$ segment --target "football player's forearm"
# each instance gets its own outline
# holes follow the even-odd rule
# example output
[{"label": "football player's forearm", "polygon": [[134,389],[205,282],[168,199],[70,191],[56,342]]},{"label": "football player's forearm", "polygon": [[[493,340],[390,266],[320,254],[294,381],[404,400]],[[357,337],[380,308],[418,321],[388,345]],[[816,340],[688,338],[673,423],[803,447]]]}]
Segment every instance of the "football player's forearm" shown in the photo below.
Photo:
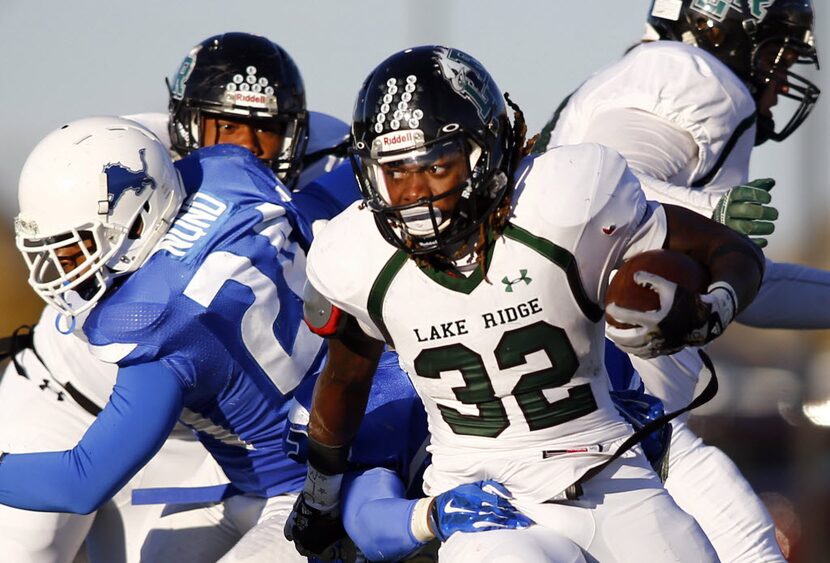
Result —
[{"label": "football player's forearm", "polygon": [[641,183],[642,188],[648,199],[684,207],[709,217],[723,193],[715,195],[703,190],[668,181],[684,171],[692,170],[697,166],[699,148],[688,131],[660,116],[634,108],[618,108],[602,112],[587,128],[581,142],[595,142],[611,147],[621,154]]},{"label": "football player's forearm", "polygon": [[139,368],[127,368],[127,375],[121,370],[110,400],[76,447],[69,451],[17,454],[7,454],[0,463],[0,503],[22,509],[53,512],[90,513],[111,498],[152,456],[161,446],[175,423],[181,408],[181,394],[177,382],[161,374]]},{"label": "football player's forearm", "polygon": [[357,474],[348,475],[344,483],[342,497],[344,526],[350,537],[370,561],[399,560],[425,544],[428,538],[419,539],[413,535],[412,526],[413,510],[418,501],[405,499],[404,486],[399,476],[392,471],[384,468],[374,468]]},{"label": "football player's forearm", "polygon": [[688,186],[677,185],[643,174],[632,167],[632,170],[640,181],[642,189],[647,199],[657,201],[661,203],[681,206],[697,213],[705,217],[710,217],[718,202],[725,192],[716,193],[689,188]]},{"label": "football player's forearm", "polygon": [[737,301],[734,305],[737,312],[743,311],[754,298],[761,284],[765,263],[762,251],[745,236],[681,207],[666,205],[665,209],[668,226],[668,233],[666,248],[687,254],[701,263],[708,269],[711,283],[723,282],[731,288]]},{"label": "football player's forearm", "polygon": [[375,369],[383,349],[379,342],[377,350],[372,349],[359,354],[338,339],[329,339],[329,358],[315,386],[309,425],[309,438],[329,447],[348,445],[355,436],[363,418]]}]

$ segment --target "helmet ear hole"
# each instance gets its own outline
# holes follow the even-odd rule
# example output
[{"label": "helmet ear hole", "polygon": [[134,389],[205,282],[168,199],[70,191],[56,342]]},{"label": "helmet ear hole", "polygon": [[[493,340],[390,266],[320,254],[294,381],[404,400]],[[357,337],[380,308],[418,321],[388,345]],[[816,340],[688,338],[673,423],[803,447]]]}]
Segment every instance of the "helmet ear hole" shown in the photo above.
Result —
[{"label": "helmet ear hole", "polygon": [[[138,215],[129,230],[128,235],[128,239],[135,240],[139,238],[143,232],[144,228],[144,221],[141,215]],[[146,203],[145,205],[145,212],[146,210]]]}]

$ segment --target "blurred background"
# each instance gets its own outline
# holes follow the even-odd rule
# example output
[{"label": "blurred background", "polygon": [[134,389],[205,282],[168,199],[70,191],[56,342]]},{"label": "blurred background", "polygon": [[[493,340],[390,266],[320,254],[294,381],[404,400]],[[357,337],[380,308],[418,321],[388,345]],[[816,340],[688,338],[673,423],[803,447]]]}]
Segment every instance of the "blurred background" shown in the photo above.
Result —
[{"label": "blurred background", "polygon": [[[282,45],[295,59],[304,77],[309,108],[349,120],[355,96],[365,75],[392,52],[414,45],[440,43],[458,47],[477,57],[525,112],[531,133],[540,129],[558,105],[590,73],[614,61],[641,36],[650,1],[478,0],[333,0],[220,2],[216,0],[146,0],[131,4],[98,0],[54,2],[3,0],[0,4],[0,111],[3,139],[0,143],[0,272],[0,336],[22,324],[35,322],[42,307],[25,283],[26,270],[12,240],[12,219],[17,212],[17,180],[25,158],[40,138],[66,121],[92,115],[167,111],[166,76],[171,76],[192,46],[211,35],[233,30],[259,33]],[[712,348],[722,385],[717,397],[692,418],[695,429],[708,441],[729,453],[770,508],[791,562],[830,561],[830,355],[830,331],[761,331],[735,325]],[[830,137],[830,99],[822,99],[808,121],[783,144],[769,143],[755,150],[750,177],[774,177],[778,183],[772,194],[781,215],[766,254],[773,259],[830,268],[828,217],[830,213],[828,141]],[[830,65],[830,10],[819,4],[816,35],[820,59]],[[830,97],[830,71],[808,75]]]}]

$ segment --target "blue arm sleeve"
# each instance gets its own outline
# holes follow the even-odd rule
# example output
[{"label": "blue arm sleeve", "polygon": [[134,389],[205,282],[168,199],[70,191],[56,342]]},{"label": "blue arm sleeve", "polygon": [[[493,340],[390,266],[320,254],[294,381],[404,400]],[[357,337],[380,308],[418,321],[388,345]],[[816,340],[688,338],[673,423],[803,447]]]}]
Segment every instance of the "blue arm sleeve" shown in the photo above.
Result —
[{"label": "blue arm sleeve", "polygon": [[398,560],[425,544],[413,538],[410,528],[411,514],[417,500],[407,500],[404,495],[404,484],[395,472],[382,468],[375,468],[365,471],[348,474],[344,482],[341,499],[343,506],[343,520],[345,529],[351,538],[367,558],[373,561]]},{"label": "blue arm sleeve", "polygon": [[7,454],[0,463],[0,504],[31,510],[57,512],[90,513],[111,498],[161,447],[176,421],[182,408],[182,388],[176,375],[160,362],[119,369],[117,381],[107,404],[75,448],[66,451],[22,454]]}]

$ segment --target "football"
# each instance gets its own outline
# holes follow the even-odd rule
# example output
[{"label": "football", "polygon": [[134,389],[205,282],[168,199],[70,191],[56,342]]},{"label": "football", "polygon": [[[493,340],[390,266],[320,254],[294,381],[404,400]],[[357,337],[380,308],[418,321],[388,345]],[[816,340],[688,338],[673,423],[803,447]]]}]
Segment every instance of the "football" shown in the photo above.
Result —
[{"label": "football", "polygon": [[[659,308],[659,297],[655,291],[637,284],[633,279],[634,272],[645,271],[655,274],[674,282],[688,290],[698,293],[704,292],[709,285],[708,272],[701,264],[685,254],[663,249],[659,249],[642,253],[631,258],[623,263],[609,284],[605,299],[605,306],[614,303],[621,307],[641,311],[651,311]],[[606,313],[606,323],[619,328],[630,328],[631,326],[616,320]]]}]

